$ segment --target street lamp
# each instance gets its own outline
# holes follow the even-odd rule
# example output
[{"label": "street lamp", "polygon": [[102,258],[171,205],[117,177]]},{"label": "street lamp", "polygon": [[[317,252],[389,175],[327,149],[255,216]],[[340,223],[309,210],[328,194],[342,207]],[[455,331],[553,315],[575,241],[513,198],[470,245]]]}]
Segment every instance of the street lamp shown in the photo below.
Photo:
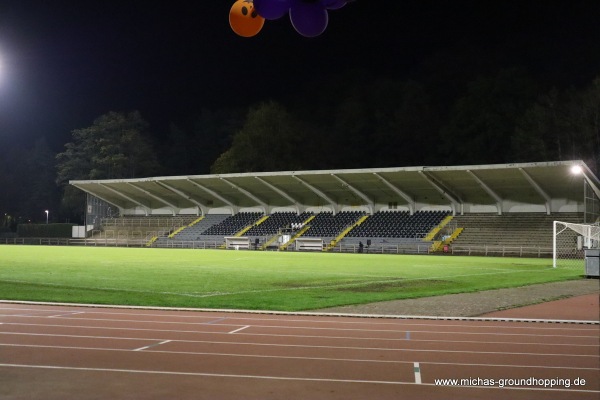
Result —
[{"label": "street lamp", "polygon": [[49,210],[45,210],[46,216],[46,224],[48,224],[49,216]]}]

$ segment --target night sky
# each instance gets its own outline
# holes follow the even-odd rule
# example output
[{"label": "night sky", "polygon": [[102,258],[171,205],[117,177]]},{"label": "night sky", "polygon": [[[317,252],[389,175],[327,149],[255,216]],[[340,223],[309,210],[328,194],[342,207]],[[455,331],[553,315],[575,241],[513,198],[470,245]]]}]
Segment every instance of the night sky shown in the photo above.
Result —
[{"label": "night sky", "polygon": [[600,4],[599,0],[579,1],[497,1],[357,0],[329,13],[329,25],[324,34],[315,38],[305,38],[296,33],[287,17],[267,22],[261,32],[253,38],[241,38],[231,30],[227,19],[233,0],[172,1],[54,1],[2,0],[0,7],[0,143],[14,140],[23,143],[44,136],[57,152],[69,140],[71,130],[90,126],[95,118],[107,112],[140,110],[156,134],[167,130],[170,122],[181,123],[199,113],[202,108],[245,107],[262,100],[284,100],[310,83],[352,69],[362,69],[374,76],[394,76],[406,79],[444,79],[439,65],[455,63],[494,64],[501,66],[521,66],[540,79],[562,87],[588,84],[600,71]]}]

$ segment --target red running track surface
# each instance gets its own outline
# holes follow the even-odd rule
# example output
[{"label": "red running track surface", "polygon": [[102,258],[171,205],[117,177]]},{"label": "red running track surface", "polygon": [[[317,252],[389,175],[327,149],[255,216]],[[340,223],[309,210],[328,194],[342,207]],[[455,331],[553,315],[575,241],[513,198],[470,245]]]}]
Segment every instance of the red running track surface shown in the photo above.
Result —
[{"label": "red running track surface", "polygon": [[330,317],[323,316],[105,308],[0,303],[0,399],[212,399],[345,399],[561,399],[598,399],[600,395],[599,324],[494,321],[490,320],[448,320]]}]

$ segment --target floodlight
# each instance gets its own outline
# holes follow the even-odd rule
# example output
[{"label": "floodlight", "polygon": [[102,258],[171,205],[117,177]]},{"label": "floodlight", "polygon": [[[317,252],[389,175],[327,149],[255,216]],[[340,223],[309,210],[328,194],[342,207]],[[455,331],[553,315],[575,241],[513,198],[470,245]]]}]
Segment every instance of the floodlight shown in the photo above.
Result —
[{"label": "floodlight", "polygon": [[571,172],[576,175],[579,175],[583,173],[583,169],[582,168],[580,165],[573,165],[571,168]]}]

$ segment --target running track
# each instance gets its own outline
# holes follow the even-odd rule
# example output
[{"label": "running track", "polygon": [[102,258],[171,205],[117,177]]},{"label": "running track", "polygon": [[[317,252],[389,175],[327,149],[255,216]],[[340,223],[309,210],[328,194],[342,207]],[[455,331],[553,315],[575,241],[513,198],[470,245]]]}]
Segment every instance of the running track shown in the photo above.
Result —
[{"label": "running track", "polygon": [[[600,392],[599,324],[494,321],[490,320],[452,320],[337,317],[333,316],[291,315],[82,307],[0,303],[0,399],[162,399],[285,399],[469,399],[598,399]],[[559,385],[549,389],[538,386],[482,387],[483,383],[508,379],[569,380],[570,388]],[[470,379],[479,386],[437,386],[435,379]],[[574,386],[576,379],[585,380],[585,385]]]}]

